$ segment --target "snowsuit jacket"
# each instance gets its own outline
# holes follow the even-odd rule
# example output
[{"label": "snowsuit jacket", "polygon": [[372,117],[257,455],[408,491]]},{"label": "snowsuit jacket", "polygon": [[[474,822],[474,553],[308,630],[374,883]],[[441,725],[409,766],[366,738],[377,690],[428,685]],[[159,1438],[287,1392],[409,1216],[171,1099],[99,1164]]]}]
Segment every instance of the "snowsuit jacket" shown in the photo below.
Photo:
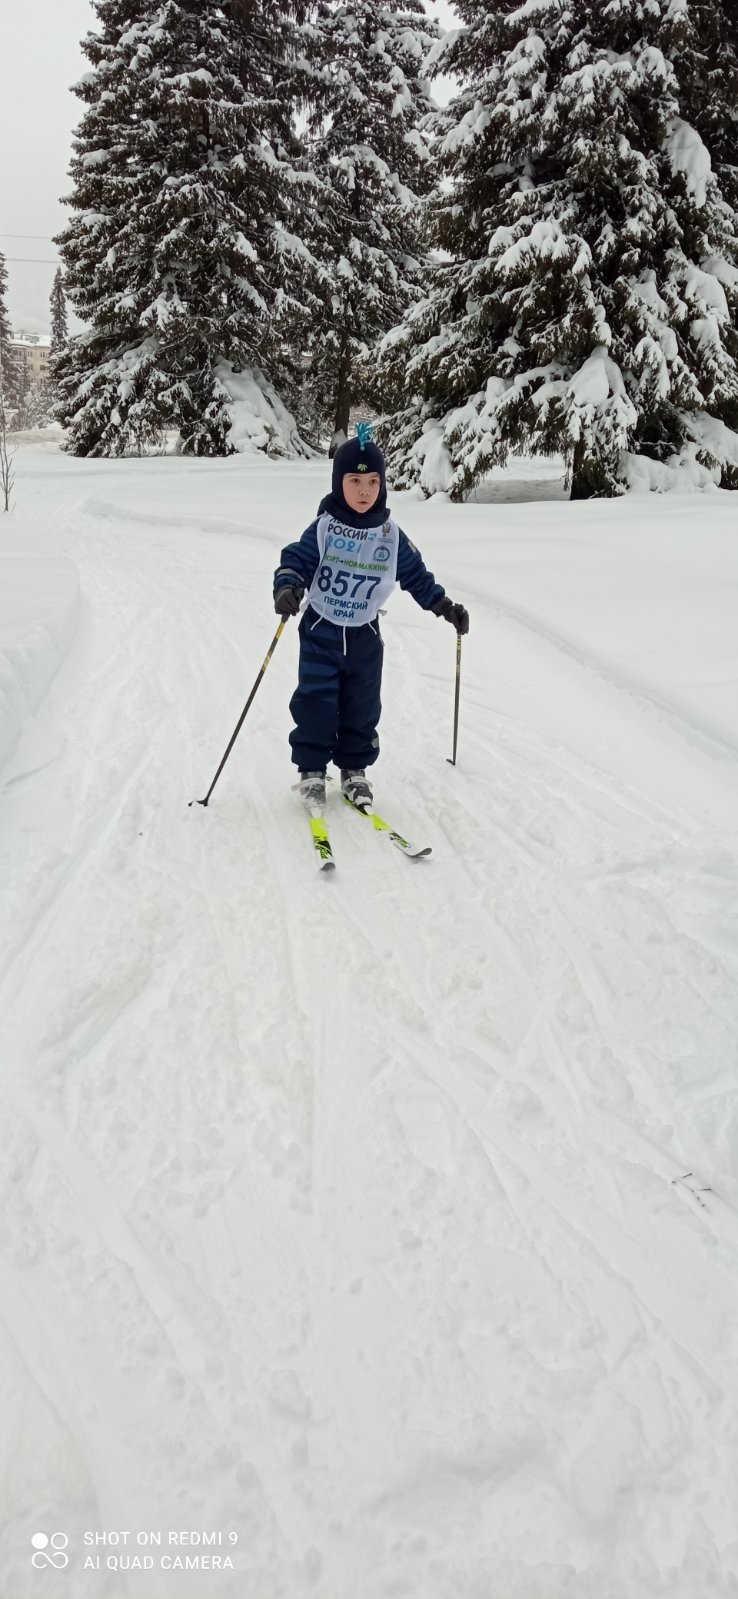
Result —
[{"label": "snowsuit jacket", "polygon": [[[401,588],[408,591],[421,608],[438,613],[437,609],[446,592],[425,565],[419,551],[400,528],[397,570],[397,580]],[[300,584],[309,590],[319,562],[319,551],[316,518],[303,533],[300,539],[285,546],[281,553],[281,563],[274,576],[274,594],[283,586]],[[386,504],[374,506],[368,513],[360,517],[338,504],[333,495],[327,495],[319,506],[318,517],[326,510],[337,517],[345,525],[359,528],[378,525],[389,517],[390,513]]]}]

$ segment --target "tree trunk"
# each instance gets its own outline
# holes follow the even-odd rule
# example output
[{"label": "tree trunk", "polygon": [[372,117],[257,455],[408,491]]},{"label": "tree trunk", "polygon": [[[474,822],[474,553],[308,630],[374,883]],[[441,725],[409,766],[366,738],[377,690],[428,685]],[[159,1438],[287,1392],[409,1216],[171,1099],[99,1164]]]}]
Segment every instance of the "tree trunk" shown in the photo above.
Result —
[{"label": "tree trunk", "polygon": [[329,453],[331,459],[338,448],[348,437],[350,408],[351,404],[351,357],[348,337],[342,341],[339,364],[333,437]]},{"label": "tree trunk", "polygon": [[596,496],[602,492],[598,473],[595,464],[586,458],[586,445],[581,439],[575,446],[573,459],[570,497],[571,501],[588,499]]}]

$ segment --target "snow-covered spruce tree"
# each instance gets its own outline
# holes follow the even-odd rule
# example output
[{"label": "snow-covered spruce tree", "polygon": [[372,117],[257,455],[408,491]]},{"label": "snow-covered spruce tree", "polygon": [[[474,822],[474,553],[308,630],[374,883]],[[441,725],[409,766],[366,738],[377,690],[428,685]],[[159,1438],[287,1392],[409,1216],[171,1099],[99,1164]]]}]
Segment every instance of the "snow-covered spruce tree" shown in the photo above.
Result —
[{"label": "snow-covered spruce tree", "polygon": [[[726,261],[712,256],[708,263],[723,290],[733,326],[733,337],[729,342],[734,358],[738,361],[738,250],[734,242],[738,227],[738,0],[690,0],[672,8],[668,54],[677,75],[680,97],[680,120],[671,134],[674,158],[683,171],[685,184],[699,198],[711,171],[722,196],[733,214],[733,258]],[[735,388],[706,413],[697,412],[686,419],[687,434],[700,446],[700,457],[708,464],[721,467],[723,485],[738,489],[738,436],[738,397]]]},{"label": "snow-covered spruce tree", "polygon": [[35,413],[29,370],[24,366],[20,366],[16,387],[13,426],[14,430],[19,431],[27,429],[34,425],[32,418]]},{"label": "snow-covered spruce tree", "polygon": [[511,449],[564,452],[570,464],[573,497],[621,492],[629,450],[663,462],[694,436],[692,418],[728,416],[738,391],[735,321],[735,215],[701,161],[699,137],[686,150],[678,78],[670,54],[679,52],[676,15],[690,0],[618,0],[595,8],[585,0],[498,0],[457,0],[464,26],[436,51],[435,69],[457,72],[464,87],[434,121],[444,175],[430,203],[434,242],[445,255],[434,270],[430,293],[383,342],[383,375],[399,409],[391,430],[395,482],[460,497]]},{"label": "snow-covered spruce tree", "polygon": [[269,387],[270,315],[291,274],[290,173],[286,147],[290,108],[280,95],[276,72],[285,11],[262,0],[236,7],[224,0],[94,0],[102,30],[83,44],[94,70],[76,88],[87,107],[77,136],[72,170],[74,219],[61,239],[68,296],[89,329],[72,340],[59,362],[59,418],[70,428],[70,447],[78,454],[119,454],[156,444],[166,428],[177,428],[184,451],[201,454],[229,453],[229,381],[234,369],[256,366],[255,377]]},{"label": "snow-covered spruce tree", "polygon": [[426,14],[421,0],[400,0],[399,6],[377,0],[354,0],[353,5],[333,3],[322,8],[314,25],[321,59],[315,65],[313,102],[305,141],[310,163],[324,190],[311,224],[312,251],[328,271],[321,288],[323,308],[308,334],[306,387],[318,422],[333,434],[332,452],[347,435],[351,404],[373,401],[373,354],[378,337],[394,326],[419,295],[425,252],[420,236],[418,197],[429,190],[433,168],[422,125],[432,106],[422,64],[438,38],[438,27]]},{"label": "snow-covered spruce tree", "polygon": [[[271,106],[276,137],[272,141],[273,153],[280,161],[278,198],[267,249],[273,259],[268,275],[271,291],[269,320],[264,329],[259,359],[280,397],[296,419],[301,437],[317,447],[322,431],[321,408],[306,376],[309,366],[308,350],[315,330],[325,326],[325,309],[332,279],[330,262],[325,262],[324,218],[333,200],[321,173],[313,142],[307,137],[307,122],[314,123],[325,94],[325,58],[322,19],[333,0],[291,0],[287,6],[262,2],[264,22],[259,31],[264,97]],[[247,42],[256,27],[253,0],[233,0],[234,13],[244,20]],[[249,44],[249,59],[253,63],[254,51]]]},{"label": "snow-covered spruce tree", "polygon": [[70,172],[75,187],[69,199],[74,215],[58,241],[64,261],[67,295],[87,328],[71,341],[54,363],[58,390],[56,417],[69,428],[69,449],[80,455],[122,453],[133,442],[140,448],[158,436],[159,422],[142,413],[137,431],[136,406],[146,395],[153,366],[153,345],[145,338],[129,283],[141,262],[129,260],[121,247],[127,231],[129,238],[142,187],[134,147],[138,123],[136,54],[151,7],[146,0],[92,0],[101,28],[88,34],[82,46],[92,68],[73,90],[87,107],[73,142],[74,151]]},{"label": "snow-covered spruce tree", "polygon": [[66,348],[68,343],[68,324],[66,299],[62,269],[58,267],[54,277],[50,298],[50,318],[51,324],[50,357],[48,374],[41,393],[35,397],[35,402],[32,408],[32,425],[46,425],[51,418],[58,399],[57,384],[57,369],[58,359]]},{"label": "snow-covered spruce tree", "polygon": [[68,340],[68,323],[63,273],[61,268],[57,268],[54,278],[50,299],[50,310],[51,328],[50,351],[52,356],[57,354],[66,347]]},{"label": "snow-covered spruce tree", "polygon": [[6,425],[9,428],[19,400],[20,384],[20,374],[11,351],[11,332],[6,302],[7,282],[7,271],[4,255],[0,251],[0,400],[4,409]]},{"label": "snow-covered spruce tree", "polygon": [[712,168],[724,198],[734,210],[738,210],[738,0],[684,0],[670,9],[671,37],[667,54],[673,62],[679,84],[681,115],[699,135],[709,155]]}]

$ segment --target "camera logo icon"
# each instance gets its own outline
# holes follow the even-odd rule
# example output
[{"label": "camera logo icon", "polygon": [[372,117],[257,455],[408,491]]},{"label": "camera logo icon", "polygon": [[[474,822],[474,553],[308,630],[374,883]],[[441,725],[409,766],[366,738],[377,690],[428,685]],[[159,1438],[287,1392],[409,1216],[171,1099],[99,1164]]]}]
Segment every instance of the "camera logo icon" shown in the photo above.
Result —
[{"label": "camera logo icon", "polygon": [[56,1532],[49,1536],[42,1532],[33,1534],[31,1541],[34,1551],[32,1558],[32,1565],[37,1569],[43,1569],[49,1565],[58,1570],[64,1569],[69,1564],[69,1557],[65,1551],[69,1541],[67,1535],[62,1532]]}]

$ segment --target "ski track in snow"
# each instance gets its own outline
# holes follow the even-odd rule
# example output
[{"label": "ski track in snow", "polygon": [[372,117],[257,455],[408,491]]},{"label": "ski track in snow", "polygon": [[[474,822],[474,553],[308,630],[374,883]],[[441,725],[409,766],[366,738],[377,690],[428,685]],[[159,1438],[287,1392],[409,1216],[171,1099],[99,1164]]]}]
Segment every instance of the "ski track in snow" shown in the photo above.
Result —
[{"label": "ski track in snow", "polygon": [[[286,632],[208,811],[187,803],[206,789],[268,644],[270,571],[318,481],[313,467],[287,482],[287,510],[271,524],[255,467],[253,498],[237,478],[156,462],[131,502],[131,463],[74,463],[41,451],[23,457],[19,491],[29,523],[54,536],[80,568],[83,626],[49,696],[47,713],[60,737],[47,766],[9,781],[1,802],[7,941],[0,963],[6,1161],[0,1181],[0,1291],[6,1521],[0,1564],[8,1599],[37,1593],[28,1547],[33,1530],[64,1528],[77,1559],[53,1579],[55,1599],[297,1598],[550,1599],[732,1599],[738,1592],[737,1090],[738,837],[713,831],[680,793],[673,802],[607,770],[503,708],[504,684],[480,643],[484,613],[513,630],[541,680],[564,669],[647,735],[733,782],[737,746],[721,727],[513,602],[477,601],[465,663],[460,767],[450,770],[449,677],[438,662],[449,636],[415,610],[389,620],[378,809],[435,853],[411,864],[332,798],[329,818],[339,871],[317,875],[285,748],[297,645]],[[86,1528],[237,1530],[234,1573],[81,1570]]]}]

